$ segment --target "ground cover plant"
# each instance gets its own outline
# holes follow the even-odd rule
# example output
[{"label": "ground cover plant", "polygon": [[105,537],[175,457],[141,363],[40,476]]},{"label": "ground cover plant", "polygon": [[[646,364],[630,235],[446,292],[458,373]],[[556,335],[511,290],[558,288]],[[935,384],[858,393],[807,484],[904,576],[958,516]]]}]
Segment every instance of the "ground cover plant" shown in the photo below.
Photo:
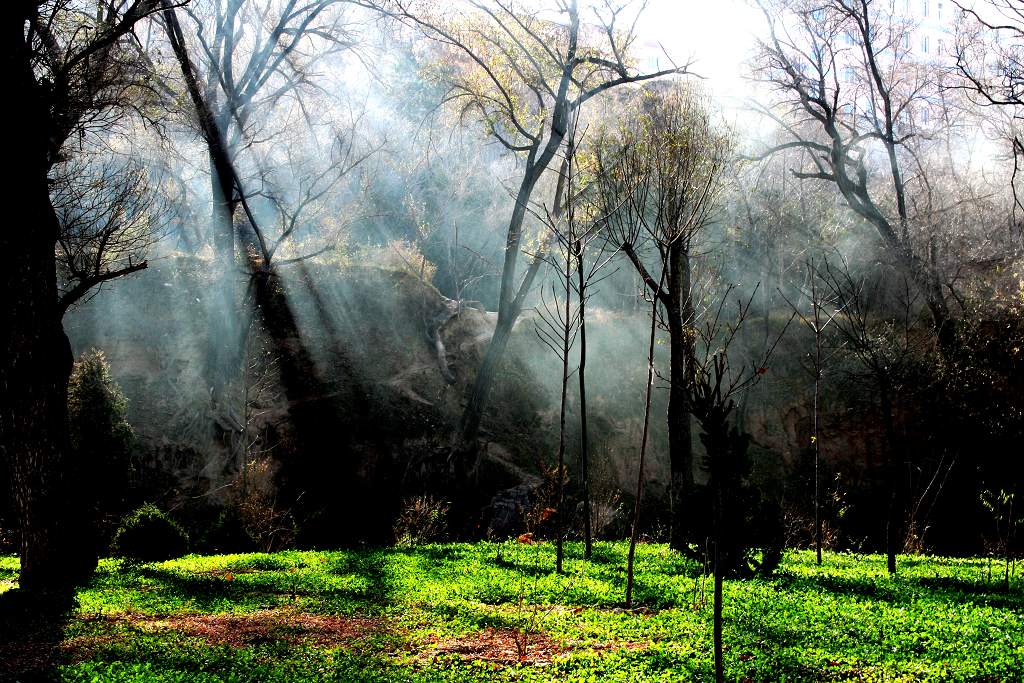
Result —
[{"label": "ground cover plant", "polygon": [[[507,542],[342,551],[198,556],[139,566],[103,561],[56,644],[11,643],[1,646],[7,676],[20,671],[65,681],[483,681],[652,681],[707,680],[713,676],[710,587],[695,564],[663,545],[641,544],[637,551],[633,609],[623,609],[626,543],[595,543],[592,561],[583,560],[583,544],[566,544],[565,575],[554,574],[555,545]],[[905,556],[897,577],[888,576],[883,555],[828,554],[818,567],[812,551],[789,552],[773,578],[725,581],[726,680],[773,681],[1003,681],[1018,680],[1024,667],[1024,581],[1017,575],[1007,593],[986,560]],[[0,590],[14,586],[17,564],[13,557],[0,561]]]}]

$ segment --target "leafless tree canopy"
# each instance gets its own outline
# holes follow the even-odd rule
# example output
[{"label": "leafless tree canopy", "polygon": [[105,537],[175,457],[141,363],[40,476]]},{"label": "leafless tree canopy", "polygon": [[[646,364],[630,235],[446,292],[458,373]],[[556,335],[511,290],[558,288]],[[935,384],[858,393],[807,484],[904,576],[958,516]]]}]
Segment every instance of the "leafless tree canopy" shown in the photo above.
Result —
[{"label": "leafless tree canopy", "polygon": [[948,284],[938,266],[938,256],[929,229],[935,216],[951,207],[932,194],[927,162],[930,133],[928,121],[936,100],[937,76],[927,64],[908,58],[909,23],[893,14],[886,4],[860,0],[830,0],[820,3],[798,0],[762,0],[759,5],[770,28],[770,37],[761,44],[755,74],[777,92],[777,104],[759,108],[789,134],[789,139],[764,151],[759,158],[794,149],[802,152],[794,176],[833,183],[851,209],[875,229],[892,257],[923,292],[937,329],[945,336],[950,313],[946,298]]},{"label": "leafless tree canopy", "polygon": [[148,170],[131,159],[83,157],[61,165],[52,185],[51,198],[60,226],[57,253],[61,309],[65,309],[95,295],[103,282],[147,268],[147,251],[163,236],[170,210],[151,186]]}]

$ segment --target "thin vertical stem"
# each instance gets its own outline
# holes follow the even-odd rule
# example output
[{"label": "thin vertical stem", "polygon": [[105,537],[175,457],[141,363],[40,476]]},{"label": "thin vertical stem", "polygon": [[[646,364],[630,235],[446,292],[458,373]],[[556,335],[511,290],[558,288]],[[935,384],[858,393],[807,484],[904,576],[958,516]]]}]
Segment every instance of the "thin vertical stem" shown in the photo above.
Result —
[{"label": "thin vertical stem", "polygon": [[636,492],[627,563],[626,607],[632,607],[632,592],[634,580],[634,566],[635,552],[638,536],[641,499],[642,501],[644,471],[650,412],[651,399],[654,376],[654,354],[656,331],[658,297],[664,282],[666,268],[663,267],[658,291],[652,293],[651,312],[651,322],[649,340],[647,378],[645,392],[645,407],[639,458]]}]

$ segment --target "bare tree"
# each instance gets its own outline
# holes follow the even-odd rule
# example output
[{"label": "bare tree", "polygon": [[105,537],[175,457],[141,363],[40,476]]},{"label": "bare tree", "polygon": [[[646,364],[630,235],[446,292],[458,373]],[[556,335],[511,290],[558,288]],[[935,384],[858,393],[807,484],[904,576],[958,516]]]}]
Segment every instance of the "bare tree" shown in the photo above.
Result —
[{"label": "bare tree", "polygon": [[91,159],[79,157],[60,165],[51,187],[51,198],[60,227],[57,243],[57,266],[59,280],[59,305],[63,312],[95,295],[104,283],[147,268],[147,252],[162,236],[168,217],[168,207],[152,188],[147,170],[136,160],[111,158]]},{"label": "bare tree", "polygon": [[799,320],[813,335],[813,351],[810,355],[810,370],[813,380],[812,424],[811,443],[813,452],[814,474],[814,543],[816,551],[816,561],[819,566],[822,562],[822,523],[820,505],[820,459],[821,451],[819,401],[824,369],[831,356],[836,353],[836,349],[826,350],[826,330],[832,325],[842,309],[834,294],[827,292],[821,283],[813,259],[807,261],[807,287],[800,293],[809,308],[806,312],[801,304],[786,300]]},{"label": "bare tree", "polygon": [[575,271],[571,224],[575,219],[572,199],[565,203],[565,210],[561,210],[563,190],[571,196],[573,167],[572,144],[570,140],[569,153],[563,164],[555,199],[555,211],[545,210],[544,220],[556,246],[544,252],[542,258],[555,270],[556,278],[550,289],[550,300],[541,289],[541,301],[537,309],[536,333],[541,342],[555,354],[561,365],[559,417],[559,434],[557,451],[555,524],[556,530],[556,573],[563,573],[563,541],[565,533],[564,513],[566,432],[566,415],[570,369],[570,355],[580,328],[579,307],[573,305],[572,288]]},{"label": "bare tree", "polygon": [[629,2],[595,2],[580,10],[577,0],[558,0],[553,12],[531,9],[512,0],[473,0],[463,5],[452,5],[449,12],[435,12],[403,0],[362,2],[437,42],[451,58],[443,70],[450,89],[445,100],[457,105],[463,117],[479,119],[491,138],[522,160],[522,172],[507,230],[500,286],[497,324],[463,413],[453,455],[457,471],[465,471],[464,459],[476,452],[475,442],[494,376],[543,259],[536,252],[521,275],[518,266],[526,232],[528,209],[535,191],[570,134],[572,123],[589,100],[617,87],[686,72],[686,65],[649,73],[639,72],[630,64],[629,53],[635,38],[637,11],[629,11]]},{"label": "bare tree", "polygon": [[592,556],[593,546],[593,533],[590,470],[590,459],[586,377],[587,355],[586,316],[587,304],[596,291],[597,286],[614,271],[606,271],[617,251],[603,238],[602,228],[606,221],[606,215],[601,212],[605,207],[600,195],[600,183],[595,183],[596,187],[588,187],[583,208],[587,214],[579,218],[570,219],[568,237],[571,248],[571,254],[576,266],[576,279],[573,286],[577,300],[579,332],[579,364],[577,369],[579,389],[580,413],[580,471],[584,520],[584,557],[589,560]]},{"label": "bare tree", "polygon": [[[268,253],[275,250],[253,216],[251,201],[263,191],[267,170],[246,153],[293,125],[312,127],[307,102],[319,88],[313,80],[318,68],[333,54],[352,48],[355,42],[340,0],[316,0],[312,2],[235,0],[186,7],[187,24],[182,25],[168,0],[162,4],[168,37],[185,81],[199,133],[209,150],[212,203],[210,236],[216,257],[219,309],[211,315],[208,356],[209,375],[215,405],[227,376],[226,369],[236,367],[241,345],[236,274],[240,260],[246,268],[250,246],[258,251],[265,264]],[[329,171],[307,179],[307,195],[295,198],[300,211],[332,187],[329,176],[341,176]],[[294,232],[294,215],[283,215],[282,240]],[[300,121],[283,121],[280,112],[298,108]],[[245,220],[235,220],[241,208]]]},{"label": "bare tree", "polygon": [[759,107],[788,134],[788,139],[767,149],[757,158],[765,158],[789,149],[803,150],[802,165],[791,170],[796,177],[832,183],[852,210],[876,230],[889,256],[921,291],[931,315],[940,350],[949,355],[955,342],[952,315],[947,299],[949,284],[943,276],[931,218],[939,216],[950,207],[936,204],[930,192],[921,147],[937,79],[931,67],[911,59],[907,45],[910,23],[893,14],[891,5],[864,0],[758,0],[769,27],[769,37],[761,43],[755,75],[778,93],[777,107]]},{"label": "bare tree", "polygon": [[915,384],[915,367],[927,349],[921,333],[914,328],[915,314],[918,307],[918,295],[906,278],[902,279],[902,287],[895,297],[891,296],[884,282],[876,279],[874,283],[854,273],[848,261],[838,256],[823,263],[816,275],[826,295],[841,312],[832,318],[836,330],[844,342],[844,349],[855,358],[862,368],[874,394],[878,399],[884,439],[881,445],[886,484],[890,492],[885,531],[888,572],[895,575],[897,569],[897,554],[903,550],[906,537],[906,516],[908,512],[910,461],[906,449],[901,446],[898,425],[900,403]]},{"label": "bare tree", "polygon": [[[658,306],[660,301],[657,292],[652,292],[649,296],[651,307],[651,318],[649,340],[647,355],[647,372],[644,399],[644,415],[638,461],[637,479],[627,561],[627,574],[625,602],[627,608],[632,607],[632,597],[634,581],[634,568],[635,552],[639,534],[640,517],[648,436],[651,399],[655,376],[654,355],[656,335],[658,327]],[[659,286],[663,285],[667,269],[662,267]],[[643,292],[646,297],[646,287]]]},{"label": "bare tree", "polygon": [[1024,209],[1024,201],[1020,193],[1018,179],[1024,159],[1024,132],[1020,129],[1024,121],[1024,62],[1021,55],[1024,48],[1024,4],[1018,0],[987,0],[979,5],[968,7],[954,0],[954,4],[962,10],[965,20],[959,23],[955,47],[956,73],[961,77],[962,83],[953,87],[971,92],[975,103],[1001,111],[1004,117],[994,117],[998,133],[1010,144],[1013,162],[1010,186],[1017,208]]},{"label": "bare tree", "polygon": [[[641,93],[632,116],[621,124],[621,129],[601,172],[608,180],[605,193],[609,199],[624,192],[629,208],[607,207],[609,236],[627,257],[649,291],[659,296],[669,334],[671,383],[668,410],[669,450],[671,469],[672,547],[683,550],[690,539],[686,526],[693,512],[688,509],[694,487],[692,445],[688,391],[694,370],[693,303],[692,293],[693,260],[701,232],[712,222],[724,185],[724,171],[732,149],[729,133],[715,123],[704,95],[691,87],[672,87],[663,92],[652,90]],[[650,248],[668,270],[663,288],[644,266],[643,255]]]},{"label": "bare tree", "polygon": [[735,345],[748,318],[757,287],[746,300],[736,299],[736,313],[731,318],[725,309],[735,288],[728,285],[716,306],[701,313],[699,321],[692,323],[697,347],[692,378],[688,388],[691,409],[702,430],[701,438],[706,449],[712,499],[713,532],[714,614],[713,619],[715,666],[715,680],[720,683],[724,680],[723,639],[723,579],[726,574],[735,572],[746,564],[746,539],[742,537],[742,515],[746,513],[740,489],[747,465],[746,451],[749,439],[732,421],[736,397],[756,385],[768,371],[768,363],[776,347],[788,328],[788,323],[768,347],[745,363],[738,363],[729,354],[736,355]]},{"label": "bare tree", "polygon": [[[592,554],[587,437],[585,366],[586,361],[585,310],[587,300],[600,278],[595,277],[609,262],[604,245],[587,265],[587,247],[599,236],[602,222],[594,212],[601,203],[588,201],[584,198],[594,187],[578,180],[587,172],[580,170],[575,137],[571,137],[568,142],[554,199],[554,210],[545,209],[541,218],[549,233],[548,245],[538,255],[557,273],[557,283],[552,285],[550,301],[546,298],[542,289],[536,330],[539,338],[560,359],[562,366],[557,481],[558,481],[556,571],[562,572],[562,543],[565,532],[564,506],[566,432],[566,412],[569,380],[573,371],[579,374],[581,444],[581,475],[583,492],[585,556],[589,560]],[[579,365],[570,372],[570,356],[578,335],[581,344]]]}]

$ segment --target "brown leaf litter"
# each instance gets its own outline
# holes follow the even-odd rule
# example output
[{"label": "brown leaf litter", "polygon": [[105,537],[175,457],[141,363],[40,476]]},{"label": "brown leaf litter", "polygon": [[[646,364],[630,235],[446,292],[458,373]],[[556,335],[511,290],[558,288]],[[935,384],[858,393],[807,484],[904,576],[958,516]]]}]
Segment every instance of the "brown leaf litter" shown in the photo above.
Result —
[{"label": "brown leaf litter", "polygon": [[512,629],[498,629],[489,627],[484,630],[458,637],[445,639],[430,637],[426,642],[433,647],[421,652],[421,659],[447,654],[456,655],[465,660],[485,661],[497,665],[530,664],[541,666],[550,664],[558,657],[574,650],[585,650],[600,652],[618,649],[640,650],[649,646],[645,643],[629,642],[586,643],[579,641],[558,642],[542,631],[525,632]]},{"label": "brown leaf litter", "polygon": [[120,621],[147,631],[173,630],[189,636],[201,638],[211,644],[239,647],[268,642],[281,642],[329,647],[346,645],[385,631],[386,625],[383,619],[363,616],[322,615],[287,610],[261,610],[245,614],[187,614],[167,616],[128,614],[107,618],[112,621]]}]

